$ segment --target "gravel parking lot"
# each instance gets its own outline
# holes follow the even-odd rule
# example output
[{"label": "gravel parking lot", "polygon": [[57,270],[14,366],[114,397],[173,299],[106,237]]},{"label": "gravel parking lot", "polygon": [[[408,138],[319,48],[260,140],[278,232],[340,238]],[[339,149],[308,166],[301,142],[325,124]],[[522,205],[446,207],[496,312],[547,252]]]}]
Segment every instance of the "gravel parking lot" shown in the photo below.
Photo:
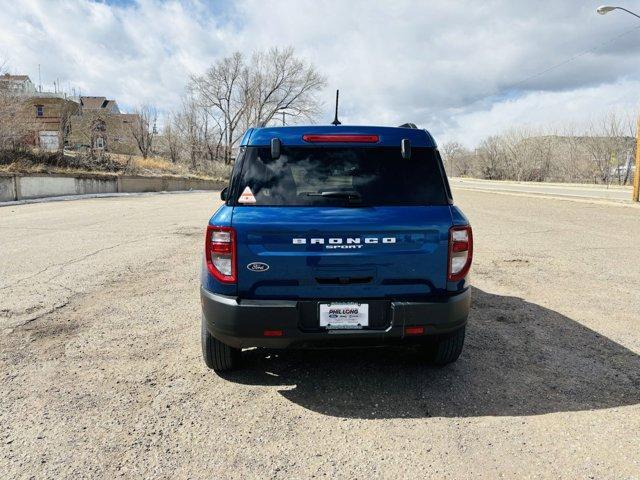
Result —
[{"label": "gravel parking lot", "polygon": [[221,378],[205,368],[200,358],[199,267],[205,223],[219,202],[214,192],[84,200],[2,207],[0,218],[0,478],[306,478],[317,477],[344,478],[640,478],[640,208],[502,195],[481,191],[457,191],[456,199],[474,224],[475,248],[473,307],[465,350],[458,363],[441,369],[424,366],[412,352],[399,349],[339,350],[281,353],[250,351],[245,370]]}]

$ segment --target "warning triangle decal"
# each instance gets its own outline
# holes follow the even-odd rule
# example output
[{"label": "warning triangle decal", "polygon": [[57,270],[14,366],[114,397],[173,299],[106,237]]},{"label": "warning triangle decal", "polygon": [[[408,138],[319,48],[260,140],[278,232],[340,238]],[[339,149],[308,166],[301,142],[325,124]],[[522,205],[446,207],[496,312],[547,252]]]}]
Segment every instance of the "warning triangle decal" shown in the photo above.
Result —
[{"label": "warning triangle decal", "polygon": [[249,186],[247,186],[242,193],[239,198],[238,202],[247,204],[250,203],[256,203],[256,200],[254,196],[252,191]]}]

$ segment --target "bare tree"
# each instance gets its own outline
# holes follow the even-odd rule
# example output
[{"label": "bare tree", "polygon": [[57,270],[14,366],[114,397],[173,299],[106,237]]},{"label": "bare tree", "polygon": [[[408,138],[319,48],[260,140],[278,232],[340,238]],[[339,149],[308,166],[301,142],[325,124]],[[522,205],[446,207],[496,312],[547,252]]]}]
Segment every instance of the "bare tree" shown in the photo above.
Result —
[{"label": "bare tree", "polygon": [[448,175],[453,176],[455,175],[454,171],[454,165],[457,164],[459,159],[464,155],[466,150],[461,144],[456,141],[451,141],[446,143],[442,147],[442,154],[444,158],[445,167],[448,171]]},{"label": "bare tree", "polygon": [[71,118],[79,113],[79,105],[71,100],[64,99],[60,106],[59,117],[60,121],[59,122],[59,152],[60,158],[62,158],[67,140],[71,132]]},{"label": "bare tree", "polygon": [[[0,150],[5,150],[14,149],[24,144],[27,137],[33,134],[33,118],[30,116],[25,97],[9,88],[9,85],[2,85],[0,88]],[[6,61],[0,59],[0,74],[8,73],[8,69]]]},{"label": "bare tree", "polygon": [[[615,113],[609,113],[590,122],[585,133],[572,124],[565,124],[561,130],[551,127],[516,127],[483,140],[474,155],[470,154],[475,171],[469,172],[488,179],[507,179],[523,181],[560,181],[610,183],[624,184],[629,181],[632,162],[635,152],[635,124],[633,115],[622,115]],[[458,144],[454,142],[443,147],[443,152],[454,174],[460,174],[456,169],[465,163]]]},{"label": "bare tree", "polygon": [[[625,185],[632,182],[631,176],[632,170],[632,162],[633,164],[636,157],[637,140],[636,142],[637,134],[636,129],[638,128],[637,115],[627,115],[625,120],[623,129],[628,136],[626,142],[626,159],[624,171],[624,178],[621,184]],[[636,163],[635,168],[639,168]]]},{"label": "bare tree", "polygon": [[520,181],[545,181],[551,173],[551,147],[555,133],[551,130],[536,129],[529,127],[517,127],[510,130],[499,136],[499,146],[504,162],[504,177]]},{"label": "bare tree", "polygon": [[265,52],[255,52],[248,63],[239,51],[217,62],[207,70],[204,75],[192,77],[189,87],[193,104],[188,105],[191,116],[195,108],[198,112],[200,131],[199,137],[210,160],[221,158],[226,165],[232,161],[234,150],[244,130],[250,126],[265,124],[280,112],[286,111],[290,117],[311,118],[319,111],[320,104],[315,94],[325,85],[325,79],[316,71],[315,67],[296,57],[293,48],[279,49],[275,48]]},{"label": "bare tree", "polygon": [[524,128],[519,129],[513,128],[498,137],[497,145],[499,150],[499,155],[504,161],[504,168],[503,177],[514,179],[518,181],[524,180],[528,169],[531,168],[531,161],[528,150],[529,145],[527,139],[531,136],[528,130]]},{"label": "bare tree", "polygon": [[176,114],[171,113],[166,117],[161,140],[162,140],[163,151],[170,161],[175,164],[179,162],[180,158],[180,154],[182,147],[182,139],[177,126]]},{"label": "bare tree", "polygon": [[474,170],[476,157],[474,153],[456,141],[450,141],[452,142],[445,143],[442,148],[443,160],[449,176],[471,176]]},{"label": "bare tree", "polygon": [[182,110],[174,116],[174,125],[180,136],[183,147],[187,154],[187,158],[190,168],[194,170],[197,168],[197,161],[203,154],[202,142],[200,136],[200,126],[202,113],[202,109],[193,98],[189,96],[183,99]]},{"label": "bare tree", "polygon": [[614,180],[621,184],[624,177],[622,171],[627,160],[627,155],[633,148],[633,138],[630,134],[633,130],[633,122],[612,112],[590,124],[588,134],[585,138],[585,147],[592,162],[593,169],[599,180],[603,183],[609,184]]},{"label": "bare tree", "polygon": [[217,118],[222,127],[220,132],[223,138],[224,150],[223,158],[226,165],[231,162],[232,150],[239,138],[238,127],[248,106],[249,73],[242,53],[236,52],[232,56],[224,58],[212,66],[204,75],[192,78],[190,87],[197,104],[204,109],[206,115]]},{"label": "bare tree", "polygon": [[489,179],[502,179],[506,178],[504,153],[502,148],[500,136],[494,135],[482,141],[477,151],[477,157],[480,174],[482,178]]},{"label": "bare tree", "polygon": [[326,85],[326,80],[313,66],[296,57],[293,47],[283,49],[273,48],[266,52],[256,52],[252,57],[248,72],[248,87],[249,99],[247,111],[247,118],[249,123],[256,124],[266,123],[272,120],[274,116],[280,112],[285,112],[291,117],[312,118],[318,114],[321,105],[315,94]]},{"label": "bare tree", "polygon": [[157,112],[156,107],[149,105],[143,105],[134,111],[136,117],[131,123],[131,133],[144,159],[146,159],[149,155],[153,147],[153,143],[156,132]]}]

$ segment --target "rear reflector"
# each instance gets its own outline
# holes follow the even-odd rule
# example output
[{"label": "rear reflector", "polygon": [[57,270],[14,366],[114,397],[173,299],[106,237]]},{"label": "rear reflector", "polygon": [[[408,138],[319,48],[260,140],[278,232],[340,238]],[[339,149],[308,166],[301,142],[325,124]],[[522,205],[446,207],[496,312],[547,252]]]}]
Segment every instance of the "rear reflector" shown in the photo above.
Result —
[{"label": "rear reflector", "polygon": [[283,336],[283,330],[264,330],[263,335],[266,337],[279,337]]},{"label": "rear reflector", "polygon": [[422,326],[414,326],[412,327],[405,327],[405,335],[419,335],[424,334],[424,327]]},{"label": "rear reflector", "polygon": [[306,134],[302,137],[305,142],[316,143],[376,143],[380,140],[378,135],[364,135],[342,134]]}]

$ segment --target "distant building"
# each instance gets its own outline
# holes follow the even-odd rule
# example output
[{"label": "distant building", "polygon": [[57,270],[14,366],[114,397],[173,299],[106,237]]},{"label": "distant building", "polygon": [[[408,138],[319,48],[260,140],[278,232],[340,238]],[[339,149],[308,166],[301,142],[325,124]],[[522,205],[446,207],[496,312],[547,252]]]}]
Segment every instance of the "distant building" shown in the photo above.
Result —
[{"label": "distant building", "polygon": [[13,75],[5,74],[0,76],[0,88],[11,97],[18,99],[22,103],[20,119],[27,127],[28,132],[21,142],[50,151],[57,151],[69,128],[69,118],[73,115],[78,113],[80,105],[77,101],[63,93],[41,92],[37,90],[28,75]]},{"label": "distant building", "polygon": [[99,150],[123,154],[135,154],[139,152],[132,130],[138,120],[138,115],[122,113],[116,101],[102,96],[89,96],[71,97],[64,93],[38,91],[28,75],[13,75],[5,74],[0,76],[0,90],[9,95],[9,98],[18,98],[22,103],[20,120],[26,124],[28,133],[20,142],[51,151],[58,151],[62,144],[68,148]]},{"label": "distant building", "polygon": [[70,119],[79,112],[80,107],[78,102],[70,98],[66,98],[58,94],[48,94],[44,92],[40,92],[29,98],[28,107],[31,108],[35,119],[34,123],[37,134],[34,144],[42,149],[50,151],[56,151],[60,149],[61,144],[68,135],[71,123]]},{"label": "distant building", "polygon": [[0,75],[0,89],[7,90],[16,94],[27,95],[36,93],[36,89],[29,76],[27,75],[11,75],[7,73],[3,75]]},{"label": "distant building", "polygon": [[99,111],[114,114],[119,114],[121,113],[115,100],[109,100],[105,97],[87,96],[80,96],[80,103],[84,111]]},{"label": "distant building", "polygon": [[132,130],[139,117],[135,114],[121,113],[116,101],[99,96],[83,96],[79,98],[80,108],[79,113],[71,118],[71,128],[67,142],[69,146],[78,149],[86,148],[96,150],[100,150],[123,154],[135,154],[139,152],[135,139],[132,134]]}]

